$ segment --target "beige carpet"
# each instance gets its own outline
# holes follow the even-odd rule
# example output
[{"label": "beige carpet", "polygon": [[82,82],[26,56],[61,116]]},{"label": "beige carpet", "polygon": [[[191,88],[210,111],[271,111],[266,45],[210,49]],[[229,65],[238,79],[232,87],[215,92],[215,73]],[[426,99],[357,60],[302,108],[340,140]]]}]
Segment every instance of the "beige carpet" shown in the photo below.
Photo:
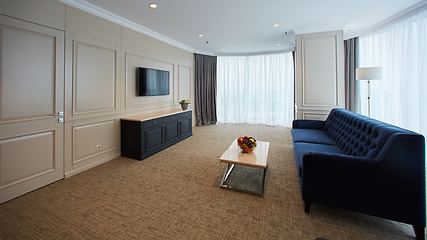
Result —
[{"label": "beige carpet", "polygon": [[[124,158],[119,158],[69,178],[57,182],[8,202],[0,205],[0,239],[313,239],[320,237],[331,239],[414,239],[414,234],[411,226],[387,220],[313,204],[309,214],[304,213],[302,200],[300,195],[291,143],[290,128],[259,125],[250,125],[218,124],[209,126],[193,128],[193,136],[143,161]],[[257,196],[223,189],[219,187],[225,165],[217,161],[234,139],[242,135],[252,136],[258,140],[270,142],[269,165],[265,197]],[[258,178],[259,172],[241,169],[235,173],[242,178],[242,184],[256,185],[243,177],[245,172]]]}]

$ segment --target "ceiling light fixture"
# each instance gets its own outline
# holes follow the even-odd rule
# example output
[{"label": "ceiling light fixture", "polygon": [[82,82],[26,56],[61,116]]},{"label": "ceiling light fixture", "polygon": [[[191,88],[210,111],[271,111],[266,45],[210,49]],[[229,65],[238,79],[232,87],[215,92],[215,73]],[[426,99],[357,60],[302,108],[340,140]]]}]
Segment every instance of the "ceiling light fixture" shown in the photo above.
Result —
[{"label": "ceiling light fixture", "polygon": [[278,24],[274,24],[273,27],[278,27],[280,25]]},{"label": "ceiling light fixture", "polygon": [[226,49],[221,49],[223,51]]},{"label": "ceiling light fixture", "polygon": [[203,37],[203,34],[200,34],[197,36],[202,37]]},{"label": "ceiling light fixture", "polygon": [[158,7],[156,4],[152,3],[148,5],[150,6],[149,7],[153,8],[154,9]]},{"label": "ceiling light fixture", "polygon": [[278,43],[277,46],[278,44],[278,46],[282,44]]}]

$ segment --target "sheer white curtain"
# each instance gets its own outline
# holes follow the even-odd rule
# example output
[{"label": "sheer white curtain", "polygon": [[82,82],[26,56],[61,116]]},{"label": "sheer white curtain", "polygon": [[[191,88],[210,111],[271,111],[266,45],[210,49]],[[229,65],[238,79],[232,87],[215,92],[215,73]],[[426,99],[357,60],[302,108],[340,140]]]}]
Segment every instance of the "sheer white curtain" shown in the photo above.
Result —
[{"label": "sheer white curtain", "polygon": [[292,52],[287,53],[238,57],[217,57],[217,74],[218,78],[217,87],[217,114],[218,122],[229,123],[245,123],[275,125],[279,125],[291,127],[293,116],[294,72]]},{"label": "sheer white curtain", "polygon": [[[359,67],[383,67],[383,80],[374,80],[370,82],[371,90],[371,107],[370,116],[377,119],[415,131],[427,136],[427,24],[427,11],[423,11],[411,17],[386,28],[373,35],[359,38]],[[358,83],[361,96],[361,113],[366,115],[367,111],[366,93],[367,95],[366,81],[361,81]]]}]

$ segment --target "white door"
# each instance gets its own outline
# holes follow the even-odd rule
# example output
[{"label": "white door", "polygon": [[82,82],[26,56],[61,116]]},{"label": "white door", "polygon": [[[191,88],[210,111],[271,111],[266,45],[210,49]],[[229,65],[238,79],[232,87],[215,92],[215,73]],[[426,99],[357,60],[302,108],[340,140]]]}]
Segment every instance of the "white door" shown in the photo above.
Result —
[{"label": "white door", "polygon": [[0,167],[0,203],[4,202],[63,178],[64,174],[63,165],[63,124],[59,121],[64,117],[57,114],[63,112],[64,100],[64,32],[46,27],[14,19],[0,15]]}]

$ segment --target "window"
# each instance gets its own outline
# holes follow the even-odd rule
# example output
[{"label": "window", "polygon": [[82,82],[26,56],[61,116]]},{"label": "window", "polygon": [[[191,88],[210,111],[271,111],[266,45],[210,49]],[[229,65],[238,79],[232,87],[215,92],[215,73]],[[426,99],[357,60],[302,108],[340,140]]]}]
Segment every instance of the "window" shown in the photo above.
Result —
[{"label": "window", "polygon": [[[421,133],[427,137],[427,42],[427,11],[423,11],[384,29],[372,35],[359,37],[359,67],[383,67],[383,79],[370,82],[371,109],[370,114],[371,117]],[[360,99],[361,113],[366,115],[367,111],[366,108],[367,104],[366,100],[367,90],[365,81],[360,81],[358,89],[361,95]]]},{"label": "window", "polygon": [[293,119],[294,81],[294,70],[292,53],[290,53],[237,57],[217,57],[217,72],[218,76],[217,91],[217,112],[218,122],[229,123],[245,123],[275,125],[279,125],[290,127]]}]

